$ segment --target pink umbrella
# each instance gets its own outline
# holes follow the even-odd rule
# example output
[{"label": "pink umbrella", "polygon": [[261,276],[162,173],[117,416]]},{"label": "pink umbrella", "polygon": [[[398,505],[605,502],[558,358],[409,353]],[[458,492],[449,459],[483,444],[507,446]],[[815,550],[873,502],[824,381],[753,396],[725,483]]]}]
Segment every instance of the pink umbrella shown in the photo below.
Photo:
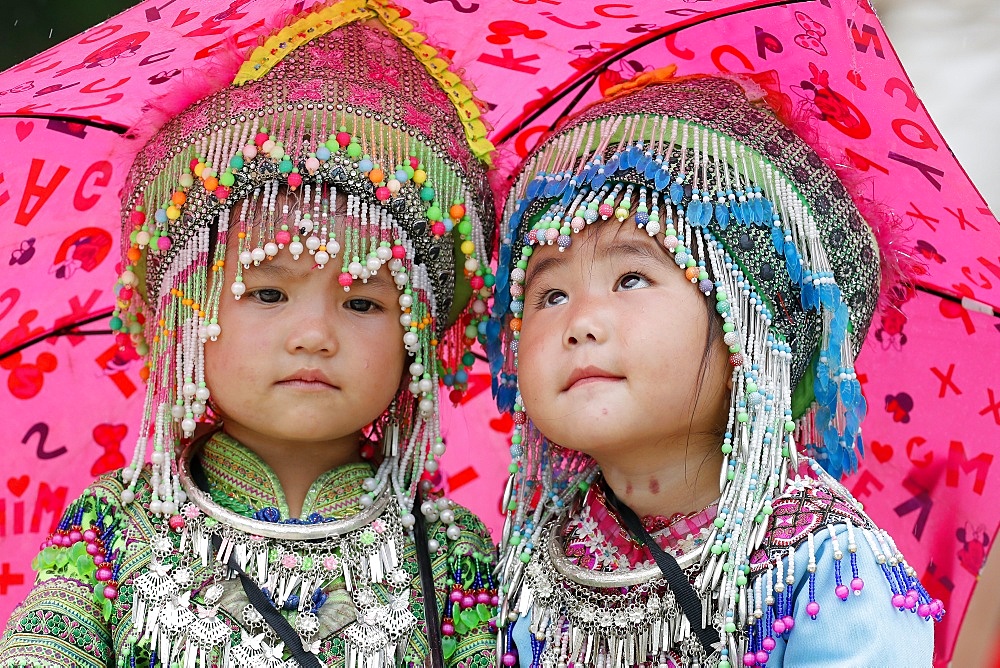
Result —
[{"label": "pink umbrella", "polygon": [[[869,406],[867,460],[847,483],[882,525],[890,528],[934,595],[944,599],[950,611],[938,635],[938,662],[946,662],[979,570],[997,529],[997,496],[989,444],[1000,428],[1000,390],[984,370],[998,368],[1000,356],[995,345],[1000,288],[1000,228],[920,104],[877,19],[863,0],[797,2],[656,0],[516,0],[516,4],[452,0],[414,4],[412,18],[425,24],[478,86],[509,167],[563,114],[638,73],[675,63],[679,73],[750,72],[841,162],[861,171],[853,193],[895,211],[917,256],[926,266],[912,290],[893,296],[903,312],[890,310],[875,323],[860,365]],[[168,93],[196,81],[228,48],[255,45],[274,15],[310,4],[285,0],[234,0],[224,11],[206,0],[144,3],[0,75],[0,145],[14,148],[0,157],[0,258],[9,258],[7,287],[0,287],[0,369],[7,382],[3,403],[12,456],[0,498],[0,537],[7,548],[0,564],[0,617],[29,586],[28,560],[64,505],[95,473],[118,466],[138,409],[139,363],[108,336],[87,336],[76,326],[111,310],[118,223],[118,191],[132,157],[157,124],[147,117],[179,112]],[[465,402],[446,425],[451,448],[442,483],[497,527],[496,505],[507,463],[505,436],[510,425],[491,407],[485,371],[473,375]]]}]

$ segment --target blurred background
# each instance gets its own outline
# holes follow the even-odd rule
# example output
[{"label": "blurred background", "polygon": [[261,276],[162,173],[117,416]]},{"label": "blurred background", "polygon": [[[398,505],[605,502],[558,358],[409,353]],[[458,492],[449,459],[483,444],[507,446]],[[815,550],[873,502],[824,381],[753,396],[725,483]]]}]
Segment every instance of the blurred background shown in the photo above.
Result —
[{"label": "blurred background", "polygon": [[[948,144],[993,210],[1000,205],[1000,66],[1000,0],[874,0],[873,4],[918,93]],[[135,0],[0,0],[0,71],[10,67],[110,17],[133,4]],[[955,666],[1000,668],[1000,643],[1000,555],[995,554],[987,560],[976,595],[972,601],[953,661]]]}]

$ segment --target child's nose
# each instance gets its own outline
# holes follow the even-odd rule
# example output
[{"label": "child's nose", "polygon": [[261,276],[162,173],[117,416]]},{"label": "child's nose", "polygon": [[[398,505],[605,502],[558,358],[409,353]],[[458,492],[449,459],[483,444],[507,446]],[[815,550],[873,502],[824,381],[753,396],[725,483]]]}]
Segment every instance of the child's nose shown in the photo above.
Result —
[{"label": "child's nose", "polygon": [[339,348],[336,330],[336,325],[332,314],[322,308],[309,308],[302,311],[297,318],[292,319],[286,347],[289,353],[335,354]]},{"label": "child's nose", "polygon": [[568,347],[573,347],[583,343],[604,343],[608,337],[609,326],[608,315],[603,308],[599,299],[578,296],[571,303],[570,319],[567,325],[564,335],[564,344]]}]

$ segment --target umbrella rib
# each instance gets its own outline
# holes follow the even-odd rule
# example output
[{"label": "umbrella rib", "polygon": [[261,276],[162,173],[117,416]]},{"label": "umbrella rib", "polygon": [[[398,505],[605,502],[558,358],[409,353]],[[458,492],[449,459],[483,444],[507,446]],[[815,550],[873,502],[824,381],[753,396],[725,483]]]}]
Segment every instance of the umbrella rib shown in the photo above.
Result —
[{"label": "umbrella rib", "polygon": [[112,314],[112,310],[107,310],[80,321],[57,328],[32,338],[6,351],[0,353],[0,361],[12,356],[33,345],[49,338],[69,335],[76,336],[82,336],[108,334],[114,333],[110,329],[102,330],[77,330],[78,327],[103,319],[107,318]]},{"label": "umbrella rib", "polygon": [[100,121],[92,119],[54,114],[36,114],[0,113],[0,118],[21,118],[33,120],[43,120],[58,121],[91,127],[116,133],[116,134],[123,135],[128,132],[128,127],[108,121]]},{"label": "umbrella rib", "polygon": [[913,287],[918,290],[958,304],[966,310],[978,312],[1000,318],[1000,312],[997,308],[983,302],[966,297],[950,294],[938,288],[922,283],[916,283]]}]

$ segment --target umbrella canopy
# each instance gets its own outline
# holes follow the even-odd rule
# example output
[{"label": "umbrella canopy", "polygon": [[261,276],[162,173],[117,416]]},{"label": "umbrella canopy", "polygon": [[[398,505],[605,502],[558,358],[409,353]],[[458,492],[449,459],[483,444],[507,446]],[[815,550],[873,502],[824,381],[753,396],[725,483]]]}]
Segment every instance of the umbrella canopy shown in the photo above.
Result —
[{"label": "umbrella canopy", "polygon": [[[945,663],[980,568],[998,527],[998,489],[990,444],[1000,432],[1000,389],[983,370],[1000,367],[997,337],[1000,300],[1000,226],[952,155],[916,95],[873,11],[863,0],[753,1],[634,0],[626,2],[548,0],[508,2],[452,0],[411,6],[412,13],[478,87],[502,150],[501,169],[513,166],[556,120],[635,75],[673,64],[679,73],[750,73],[835,162],[858,170],[851,194],[896,212],[907,244],[924,264],[912,288],[890,296],[895,306],[877,317],[858,366],[870,408],[865,428],[869,451],[862,469],[846,483],[881,525],[891,530],[933,594],[945,600],[950,612],[938,629],[938,662]],[[0,254],[8,262],[0,293],[0,384],[12,464],[0,500],[0,536],[8,548],[0,562],[0,617],[22,595],[30,579],[26,563],[64,505],[94,474],[125,464],[120,446],[133,438],[141,391],[137,356],[108,336],[86,336],[86,329],[104,330],[102,322],[72,328],[110,311],[118,248],[119,190],[133,156],[164,116],[181,111],[171,93],[195,85],[234,47],[249,47],[271,31],[275,16],[312,4],[277,0],[235,0],[225,9],[205,0],[176,3],[144,3],[0,75],[0,145],[11,147],[0,158]],[[500,478],[506,475],[506,435],[510,425],[491,408],[485,374],[475,375],[465,404],[449,420],[445,434],[452,445],[441,481],[496,527]]]}]

